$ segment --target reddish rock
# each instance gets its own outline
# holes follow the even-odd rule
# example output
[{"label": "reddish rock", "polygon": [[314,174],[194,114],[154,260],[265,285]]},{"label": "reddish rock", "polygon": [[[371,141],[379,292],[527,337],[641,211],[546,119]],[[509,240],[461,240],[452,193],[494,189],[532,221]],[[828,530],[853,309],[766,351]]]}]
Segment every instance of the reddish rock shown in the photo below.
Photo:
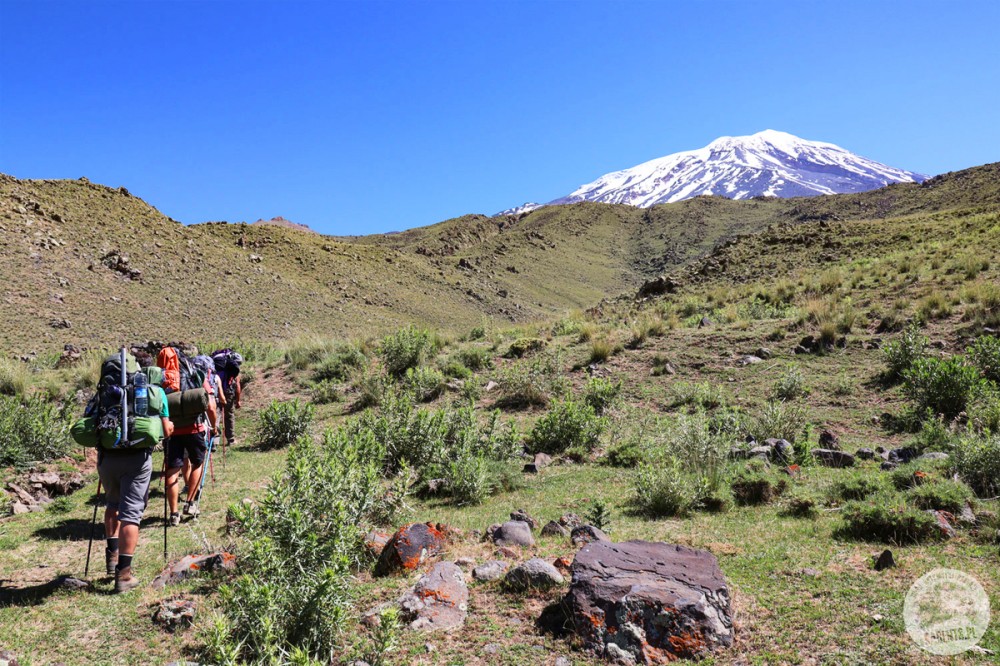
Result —
[{"label": "reddish rock", "polygon": [[364,536],[364,547],[366,551],[375,558],[379,557],[392,536],[390,533],[378,530],[373,530]]},{"label": "reddish rock", "polygon": [[618,543],[597,540],[581,549],[571,566],[572,584],[564,600],[571,622],[589,650],[600,656],[646,664],[663,664],[681,658],[696,658],[732,644],[733,632],[729,591],[715,556],[708,552],[664,543],[637,541]]},{"label": "reddish rock", "polygon": [[165,569],[152,581],[151,586],[156,589],[162,589],[168,584],[179,582],[193,576],[217,571],[234,569],[236,560],[235,555],[227,552],[221,552],[205,555],[187,555],[173,565]]},{"label": "reddish rock", "polygon": [[414,571],[429,557],[439,554],[445,546],[447,541],[446,530],[440,528],[444,526],[428,523],[411,523],[403,526],[390,538],[381,552],[374,572],[376,576],[385,576],[401,570]]}]

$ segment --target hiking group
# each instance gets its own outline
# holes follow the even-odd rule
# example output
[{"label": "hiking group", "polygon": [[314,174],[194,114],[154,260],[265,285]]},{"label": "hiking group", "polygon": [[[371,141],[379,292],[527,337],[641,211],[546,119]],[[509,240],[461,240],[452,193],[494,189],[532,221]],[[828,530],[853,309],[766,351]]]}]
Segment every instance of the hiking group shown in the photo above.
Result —
[{"label": "hiking group", "polygon": [[[166,528],[180,524],[182,514],[194,519],[201,513],[198,504],[204,484],[205,466],[210,466],[213,447],[221,438],[220,415],[227,445],[235,444],[235,410],[241,407],[240,354],[228,348],[206,355],[187,356],[176,346],[165,346],[154,356],[144,352],[129,353],[123,348],[103,362],[95,396],[89,401],[83,417],[72,426],[71,434],[80,445],[97,448],[98,496],[104,488],[106,504],[104,522],[106,543],[105,558],[107,575],[115,577],[115,593],[122,593],[140,584],[131,569],[138,540],[139,526],[148,502],[153,471],[152,450],[162,443],[164,454],[163,477],[165,481],[164,554],[166,558]],[[185,483],[184,507],[179,509],[181,477]],[[89,574],[90,549],[88,545],[87,570]]]}]

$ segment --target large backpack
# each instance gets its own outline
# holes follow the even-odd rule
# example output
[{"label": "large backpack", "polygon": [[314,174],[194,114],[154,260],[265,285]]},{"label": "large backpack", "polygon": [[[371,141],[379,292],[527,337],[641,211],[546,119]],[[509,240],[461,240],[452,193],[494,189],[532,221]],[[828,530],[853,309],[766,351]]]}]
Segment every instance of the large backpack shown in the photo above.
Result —
[{"label": "large backpack", "polygon": [[[159,415],[163,407],[162,394],[158,391],[149,390],[147,375],[140,373],[134,357],[121,353],[106,358],[102,365],[96,393],[89,403],[84,417],[76,422],[71,429],[71,435],[80,445],[110,449],[151,448],[163,439],[162,423]],[[137,410],[136,403],[137,377],[139,386],[146,385],[146,410]],[[124,373],[122,366],[123,356],[125,360]]]},{"label": "large backpack", "polygon": [[193,363],[204,375],[209,387],[209,394],[214,398],[218,399],[216,380],[216,371],[214,361],[209,355],[198,355],[193,359]]},{"label": "large backpack", "polygon": [[157,365],[164,370],[163,388],[167,393],[201,388],[205,378],[204,372],[197,367],[185,354],[175,347],[163,347],[157,356]]},{"label": "large backpack", "polygon": [[239,353],[231,349],[228,348],[215,351],[211,356],[217,373],[221,378],[224,388],[228,386],[231,381],[239,375],[243,358]]}]

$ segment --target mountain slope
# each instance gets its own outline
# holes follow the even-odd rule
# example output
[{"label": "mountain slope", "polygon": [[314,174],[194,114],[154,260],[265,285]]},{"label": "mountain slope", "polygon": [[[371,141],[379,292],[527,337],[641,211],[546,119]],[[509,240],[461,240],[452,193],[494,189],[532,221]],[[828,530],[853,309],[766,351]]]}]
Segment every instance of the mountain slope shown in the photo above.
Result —
[{"label": "mountain slope", "polygon": [[650,161],[629,169],[607,174],[564,197],[551,201],[550,205],[587,201],[627,204],[642,207],[674,202],[702,195],[716,195],[734,199],[745,199],[759,196],[792,197],[867,191],[898,182],[920,182],[926,178],[922,175],[888,166],[856,155],[833,144],[804,140],[787,133],[768,130],[749,136],[720,138],[701,149],[677,153]]}]

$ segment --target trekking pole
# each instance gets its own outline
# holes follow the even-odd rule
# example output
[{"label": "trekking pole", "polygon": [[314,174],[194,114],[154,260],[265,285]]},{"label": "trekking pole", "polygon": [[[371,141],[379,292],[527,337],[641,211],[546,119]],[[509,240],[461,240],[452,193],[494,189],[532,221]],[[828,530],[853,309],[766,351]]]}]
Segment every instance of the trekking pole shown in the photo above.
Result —
[{"label": "trekking pole", "polygon": [[[201,497],[206,475],[203,468],[197,493],[194,501],[199,503]],[[210,465],[211,461],[214,439],[213,437],[209,442],[206,461],[202,465]]]},{"label": "trekking pole", "polygon": [[99,479],[95,496],[95,502],[92,520],[92,527],[88,547],[85,569],[85,578],[89,577],[89,567],[91,556],[92,546],[96,529],[96,520],[99,503],[99,499],[101,491],[101,480]]},{"label": "trekking pole", "polygon": [[168,536],[169,512],[169,508],[166,488],[167,454],[166,446],[164,446],[163,458],[163,470],[162,474],[163,482],[164,508],[163,539],[163,552],[165,564],[168,560]]}]

